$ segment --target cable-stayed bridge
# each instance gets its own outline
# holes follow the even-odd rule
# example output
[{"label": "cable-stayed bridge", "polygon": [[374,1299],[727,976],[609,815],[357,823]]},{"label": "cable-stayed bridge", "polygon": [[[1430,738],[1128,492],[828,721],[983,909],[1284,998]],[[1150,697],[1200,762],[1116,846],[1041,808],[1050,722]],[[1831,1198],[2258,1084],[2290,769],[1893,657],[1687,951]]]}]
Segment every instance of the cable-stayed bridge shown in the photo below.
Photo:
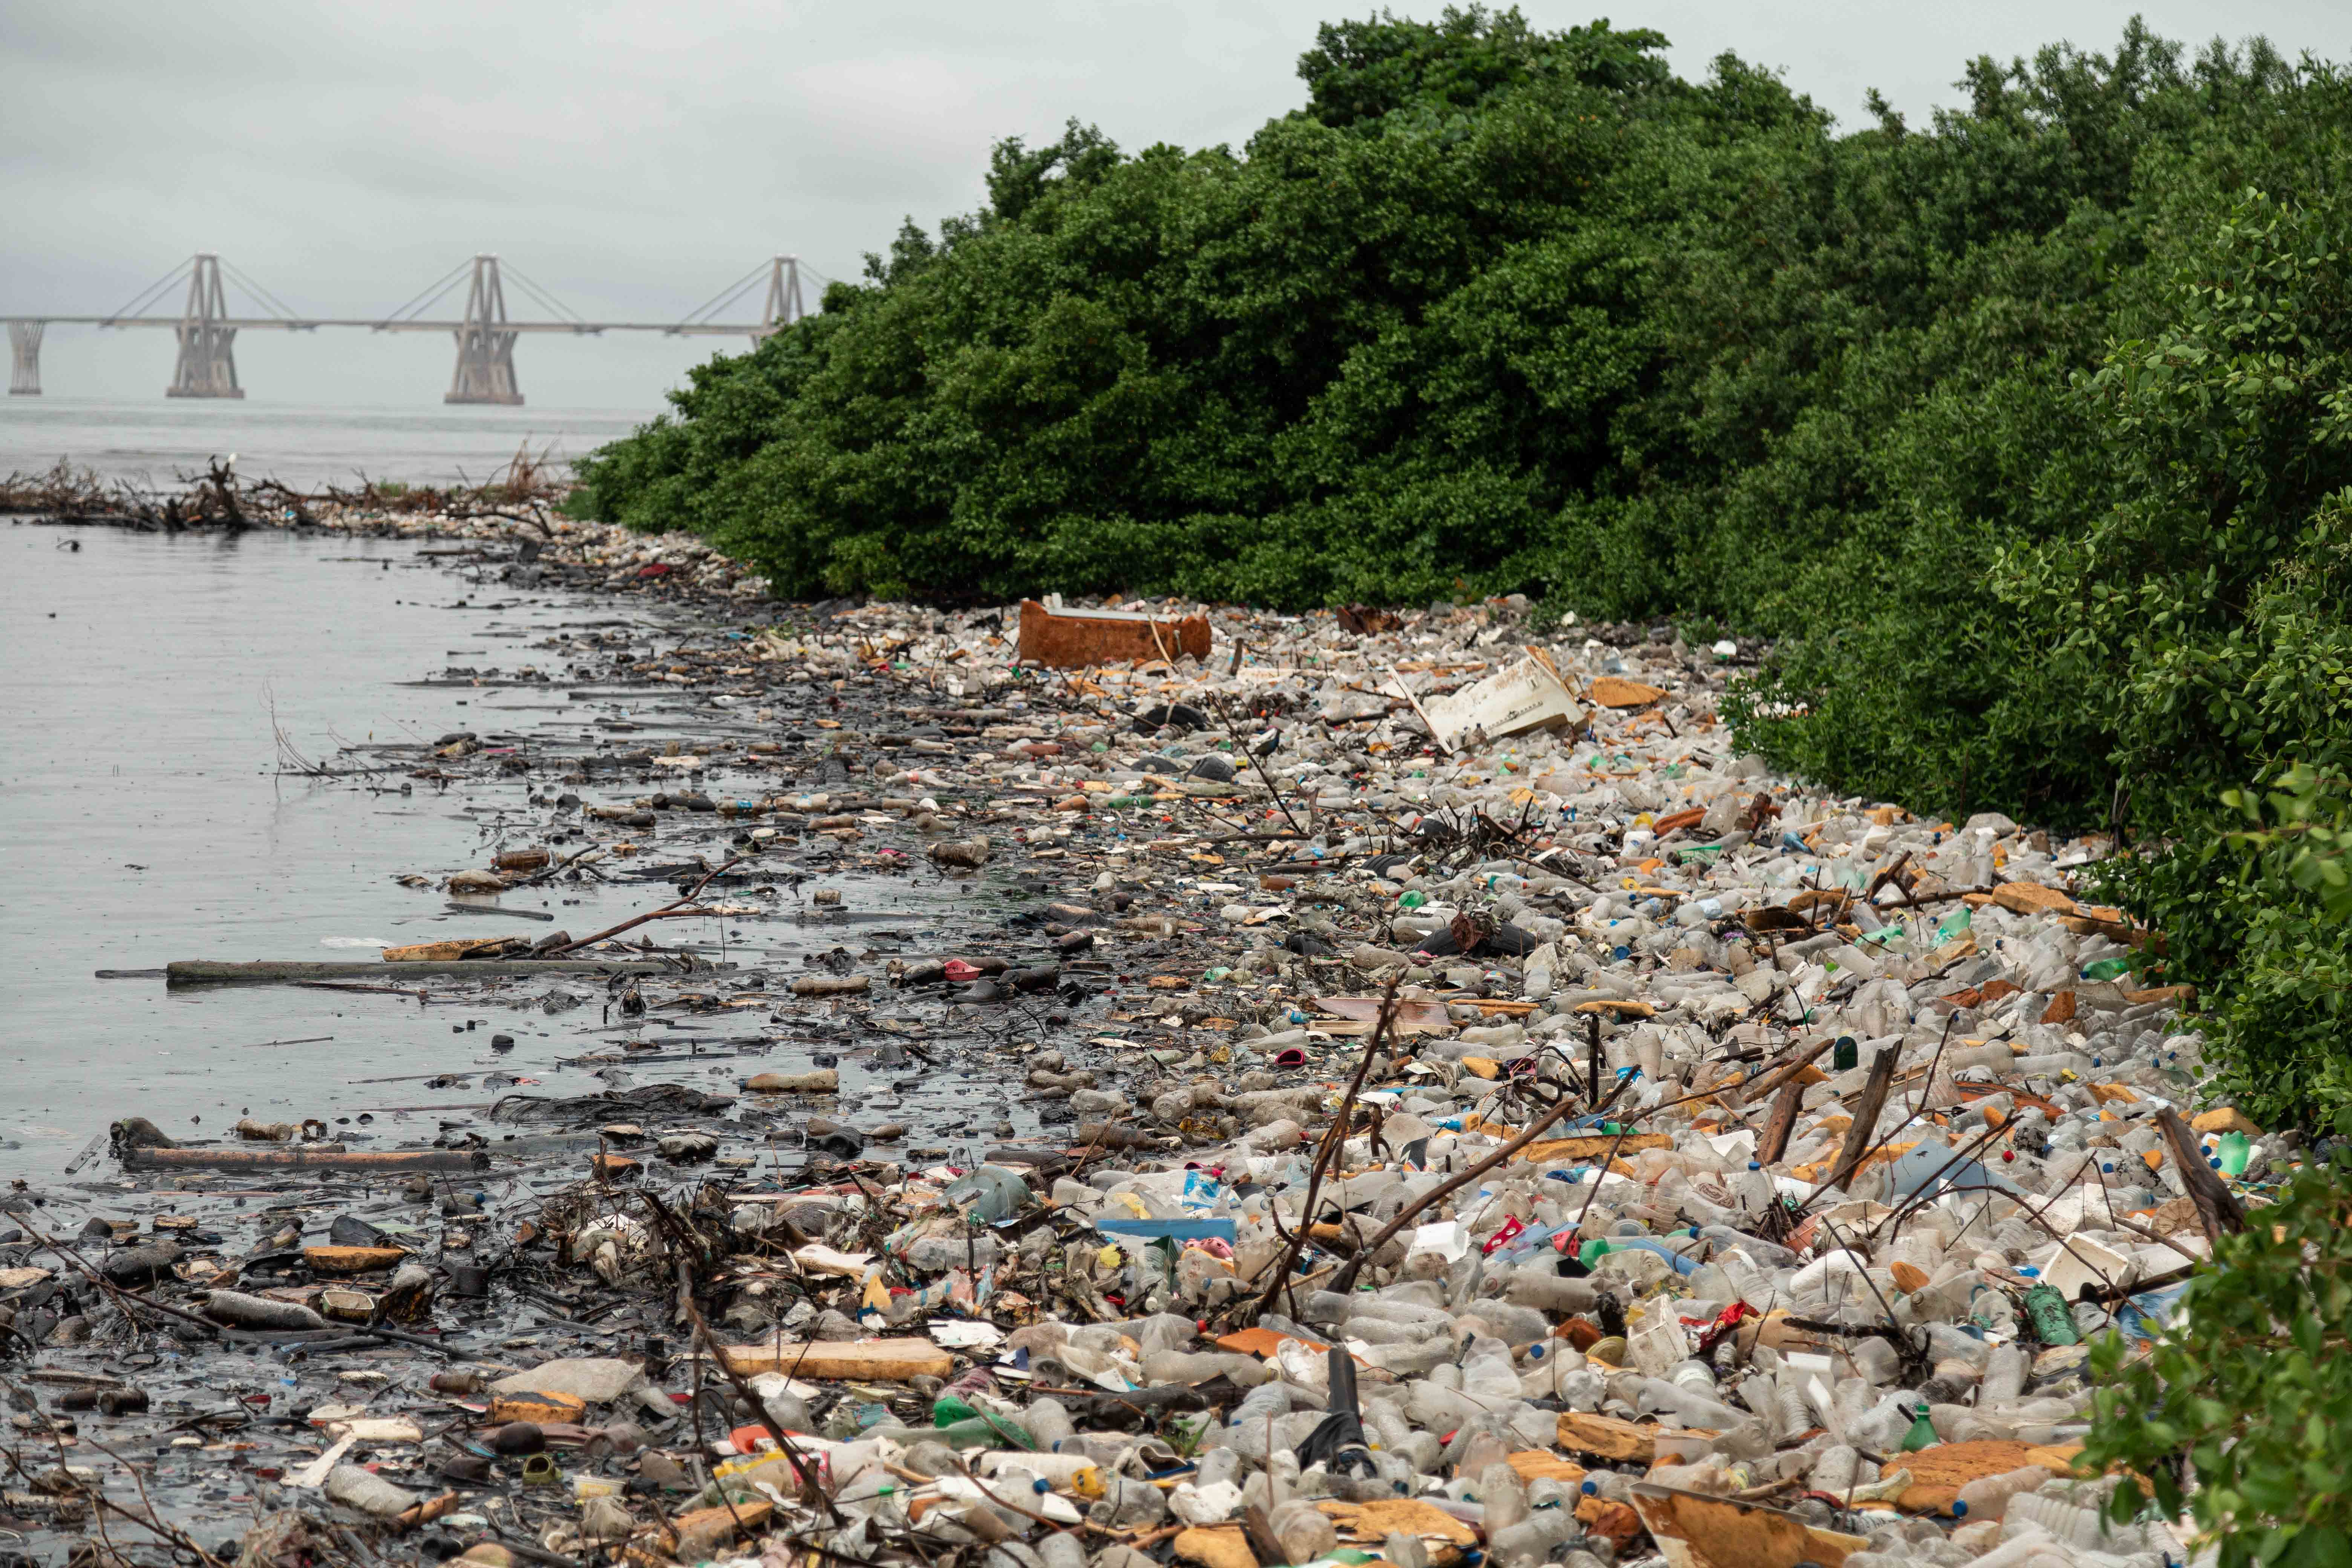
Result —
[{"label": "cable-stayed bridge", "polygon": [[[39,395],[39,353],[50,325],[91,325],[102,328],[170,328],[177,334],[177,361],[165,396],[242,399],[232,346],[240,331],[311,331],[323,328],[356,328],[380,332],[449,331],[457,346],[456,366],[446,404],[522,405],[513,361],[516,341],[526,334],[595,335],[614,331],[655,332],[676,336],[749,336],[755,343],[803,317],[802,275],[827,281],[791,255],[776,255],[677,321],[591,321],[583,319],[495,255],[476,255],[392,311],[377,318],[307,318],[215,253],[197,252],[112,314],[98,316],[51,314],[5,316],[12,353],[11,395]],[[757,321],[720,321],[718,315],[742,300],[764,279],[767,286],[763,309]],[[508,315],[506,284],[550,317],[520,321]],[[454,320],[427,317],[462,284],[466,290],[462,314]],[[151,313],[184,281],[184,299],[178,315]],[[228,301],[232,286],[257,313],[232,315]]]}]

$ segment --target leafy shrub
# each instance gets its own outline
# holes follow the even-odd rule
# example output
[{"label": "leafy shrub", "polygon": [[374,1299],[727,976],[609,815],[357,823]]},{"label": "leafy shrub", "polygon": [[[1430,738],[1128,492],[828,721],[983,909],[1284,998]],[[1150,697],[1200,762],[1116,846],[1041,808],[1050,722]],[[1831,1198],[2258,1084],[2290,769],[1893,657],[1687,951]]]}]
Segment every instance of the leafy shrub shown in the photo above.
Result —
[{"label": "leafy shrub", "polygon": [[667,415],[582,465],[579,509],[636,529],[689,528],[764,571],[780,595],[869,594],[1000,602],[1020,593],[1168,592],[1286,606],[1524,591],[1591,615],[1706,620],[1777,639],[1773,659],[1732,705],[1741,742],[1823,784],[1956,815],[1979,809],[2190,847],[2131,869],[2133,906],[2173,932],[2169,968],[2206,988],[2230,1081],[2280,1115],[2311,1115],[2352,1094],[2336,931],[2262,863],[2220,876],[2197,849],[2221,829],[2219,794],[2299,762],[2333,775],[2352,767],[2352,294],[2345,184],[2352,91],[2331,66],[2287,63],[2260,41],[2189,57],[2134,22],[2106,55],[2054,45],[2028,61],[1968,63],[1965,104],[1915,128],[1874,100],[1872,121],[1847,132],[1776,78],[1727,54],[1697,82],[1669,71],[1660,35],[1594,26],[1550,33],[1478,8],[1328,25],[1299,64],[1307,100],[1234,149],[1121,151],[1075,122],[1056,142],[994,149],[984,208],[927,231],[911,223],[813,319],[697,370]]},{"label": "leafy shrub", "polygon": [[[2347,1483],[2341,1436],[2352,1420],[2352,1158],[2306,1165],[2274,1206],[2257,1210],[2249,1231],[2222,1240],[2183,1292],[2168,1329],[2142,1357],[2133,1357],[2118,1335],[2094,1343],[2095,1407],[2083,1458],[2091,1467],[2126,1466],[2150,1482],[2158,1506],[2168,1519],[2189,1509],[2200,1527],[2217,1535],[2222,1567],[2337,1568],[2352,1559],[2352,1486]],[[2147,1498],[2135,1479],[2117,1488],[2112,1517],[2128,1521]],[[2179,1461],[2186,1458],[2198,1489],[2187,1494]],[[2338,1133],[2352,1134],[2352,1113],[2338,1121]]]},{"label": "leafy shrub", "polygon": [[2352,785],[2300,763],[2283,772],[2267,793],[2226,791],[2216,826],[2240,825],[2143,861],[2122,862],[2106,886],[2108,894],[2158,921],[2164,951],[2147,963],[2148,979],[2197,984],[2209,1058],[2218,1068],[2211,1086],[2262,1122],[2322,1125],[2352,1101]]}]

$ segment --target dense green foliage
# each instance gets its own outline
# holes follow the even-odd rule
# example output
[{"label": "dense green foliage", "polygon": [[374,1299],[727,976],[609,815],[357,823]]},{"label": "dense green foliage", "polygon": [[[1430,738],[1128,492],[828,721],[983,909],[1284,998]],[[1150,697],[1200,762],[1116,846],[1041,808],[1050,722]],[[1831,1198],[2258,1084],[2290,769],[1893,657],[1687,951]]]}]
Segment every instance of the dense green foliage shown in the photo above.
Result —
[{"label": "dense green foliage", "polygon": [[2220,876],[2196,848],[2221,830],[2220,796],[2303,764],[2341,772],[2352,734],[2352,500],[2345,81],[2256,44],[2189,57],[2134,24],[2107,55],[2053,46],[2030,62],[1968,64],[1965,106],[1912,128],[1874,100],[1874,122],[1847,132],[1774,77],[1725,55],[1698,83],[1667,71],[1657,36],[1595,25],[1554,34],[1476,10],[1327,26],[1299,65],[1307,100],[1234,150],[1122,152],[1076,123],[1055,145],[995,149],[984,209],[929,233],[911,225],[815,318],[697,372],[667,416],[583,465],[583,508],[638,528],[689,527],[767,571],[779,592],[1003,599],[1021,591],[1161,591],[1290,605],[1525,591],[1602,616],[1690,616],[1775,637],[1776,657],[1736,707],[1745,738],[1783,766],[1841,787],[1955,814],[1981,808],[2192,847],[2130,868],[2123,896],[2177,933],[2165,970],[2213,998],[2219,1047],[2280,1115],[2352,1097],[2339,998],[2352,941],[2259,855]]},{"label": "dense green foliage", "polygon": [[[2150,1482],[2164,1518],[2191,1511],[2199,1526],[2217,1536],[2223,1568],[2337,1568],[2352,1560],[2352,1488],[2347,1485],[2341,1438],[2352,1423],[2352,1159],[2308,1165],[2247,1233],[2223,1237],[2214,1253],[2218,1267],[2200,1270],[2183,1293],[2169,1327],[2144,1357],[2131,1358],[2119,1336],[2107,1336],[2092,1347],[2097,1393],[2084,1458],[2091,1466],[2126,1465]],[[2112,1514],[2120,1523],[2135,1517],[2146,1494],[2128,1480],[2117,1489]],[[2177,1461],[2185,1456],[2200,1486],[2186,1496]]]}]

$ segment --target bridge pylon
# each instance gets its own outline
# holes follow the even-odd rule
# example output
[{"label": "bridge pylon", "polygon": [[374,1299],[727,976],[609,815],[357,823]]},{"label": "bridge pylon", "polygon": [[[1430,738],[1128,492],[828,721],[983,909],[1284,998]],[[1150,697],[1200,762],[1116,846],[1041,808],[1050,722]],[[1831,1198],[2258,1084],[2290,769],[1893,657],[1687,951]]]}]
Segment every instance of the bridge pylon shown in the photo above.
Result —
[{"label": "bridge pylon", "polygon": [[795,322],[804,315],[796,255],[778,255],[772,258],[768,292],[762,314],[761,330],[751,335],[755,344],[780,330]]},{"label": "bridge pylon", "polygon": [[42,391],[39,377],[39,352],[47,323],[41,321],[12,321],[7,323],[12,356],[12,374],[9,391],[11,395],[40,395]]},{"label": "bridge pylon", "polygon": [[192,260],[188,295],[177,327],[178,354],[173,379],[166,390],[166,396],[242,399],[246,395],[238,384],[233,354],[233,343],[236,329],[224,324],[228,316],[218,257],[213,253],[197,253]]},{"label": "bridge pylon", "polygon": [[476,255],[463,323],[455,334],[457,349],[456,371],[444,404],[521,405],[525,400],[516,382],[512,353],[519,333],[505,329],[508,318],[497,255]]}]

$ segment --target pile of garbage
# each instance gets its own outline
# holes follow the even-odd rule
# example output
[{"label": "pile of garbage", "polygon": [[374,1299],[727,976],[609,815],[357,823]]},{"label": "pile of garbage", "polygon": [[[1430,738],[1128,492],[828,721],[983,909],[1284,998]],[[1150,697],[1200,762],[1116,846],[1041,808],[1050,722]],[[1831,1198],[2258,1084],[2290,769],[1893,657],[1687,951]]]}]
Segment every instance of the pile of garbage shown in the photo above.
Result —
[{"label": "pile of garbage", "polygon": [[[869,605],[625,662],[747,720],[762,739],[524,763],[556,847],[521,869],[570,876],[707,845],[666,872],[749,923],[784,913],[760,888],[830,866],[994,900],[950,944],[845,947],[786,982],[622,935],[434,958],[438,984],[513,987],[533,963],[613,964],[607,1007],[763,1010],[792,1061],[723,1085],[650,1084],[569,1100],[517,1090],[420,1148],[339,1163],[325,1126],[265,1128],[284,1215],[248,1247],[229,1241],[228,1192],[125,1184],[150,1226],[61,1237],[21,1201],[0,1222],[13,1435],[2,1510],[132,1562],[143,1548],[253,1564],[351,1562],[990,1564],[990,1568],[1426,1564],[2173,1564],[2191,1555],[2174,1521],[2103,1521],[2118,1478],[2082,1471],[2092,1336],[2160,1332],[2190,1271],[2299,1157],[2297,1140],[2200,1102],[2200,1041],[2174,991],[2138,989],[2129,960],[2151,936],[2072,885],[2112,844],[1815,793],[1735,752],[1716,705],[1750,645],[1686,646],[1667,628],[1532,625],[1523,602],[1292,616],[1136,603],[950,613]],[[135,1438],[159,1482],[169,1461],[213,1462],[257,1521],[235,1542],[199,1541],[99,1458]],[[232,1167],[129,1120],[115,1138],[127,1173]],[[912,1137],[882,1079],[909,1069],[968,1108]],[[179,1357],[236,1405],[152,1413],[147,1387]],[[422,761],[443,784],[509,777],[499,750],[459,740]],[[980,1110],[1013,1094],[1030,1131]]]},{"label": "pile of garbage", "polygon": [[528,515],[460,496],[457,504],[442,508],[415,504],[404,497],[395,505],[362,498],[315,500],[299,516],[299,526],[378,537],[469,542],[470,550],[443,545],[436,552],[448,560],[466,558],[496,570],[497,580],[512,585],[765,601],[765,580],[688,532],[647,535],[614,525],[561,516],[541,500],[528,508]]}]

